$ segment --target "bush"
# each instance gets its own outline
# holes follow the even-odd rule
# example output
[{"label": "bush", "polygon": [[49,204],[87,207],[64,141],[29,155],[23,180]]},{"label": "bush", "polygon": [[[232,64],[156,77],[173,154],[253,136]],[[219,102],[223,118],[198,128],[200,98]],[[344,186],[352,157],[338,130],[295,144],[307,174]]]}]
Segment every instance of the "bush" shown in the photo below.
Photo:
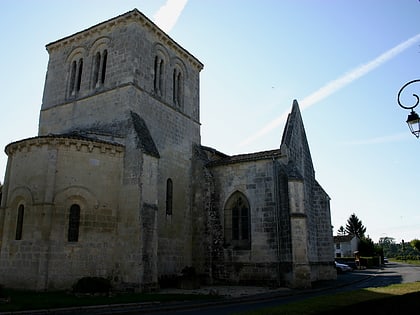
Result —
[{"label": "bush", "polygon": [[108,293],[111,289],[112,288],[110,280],[104,278],[98,277],[84,277],[80,279],[73,285],[73,292],[78,293]]}]

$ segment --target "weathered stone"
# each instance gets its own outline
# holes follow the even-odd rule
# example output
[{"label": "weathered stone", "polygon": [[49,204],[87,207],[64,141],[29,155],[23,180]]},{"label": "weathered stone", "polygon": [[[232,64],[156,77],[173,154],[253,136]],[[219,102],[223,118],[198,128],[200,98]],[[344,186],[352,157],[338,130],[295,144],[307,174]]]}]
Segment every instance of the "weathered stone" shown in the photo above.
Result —
[{"label": "weathered stone", "polygon": [[200,144],[199,73],[204,66],[136,9],[127,13],[47,45],[49,60],[39,123],[38,136],[9,144],[6,148],[8,160],[0,207],[0,283],[9,287],[43,290],[68,288],[82,277],[103,277],[122,290],[155,290],[159,281],[168,283],[177,278],[184,267],[191,266],[197,272],[194,281],[185,285],[196,287],[199,281],[208,283],[225,282],[276,286],[309,287],[313,281],[334,278],[333,245],[328,194],[317,184],[298,103],[294,102],[279,149],[235,156],[229,156]]}]

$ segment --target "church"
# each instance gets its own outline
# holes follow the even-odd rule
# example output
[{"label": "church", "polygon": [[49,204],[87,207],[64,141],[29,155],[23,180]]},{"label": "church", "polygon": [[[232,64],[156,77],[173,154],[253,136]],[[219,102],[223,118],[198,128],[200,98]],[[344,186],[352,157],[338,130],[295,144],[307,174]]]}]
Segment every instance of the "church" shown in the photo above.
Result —
[{"label": "church", "polygon": [[85,277],[102,277],[110,280],[115,288],[128,288],[140,291],[155,290],[187,270],[193,270],[200,284],[236,284],[299,288],[309,288],[314,281],[335,279],[334,252],[330,210],[330,198],[317,181],[298,103],[293,101],[279,147],[268,151],[230,156],[201,144],[200,129],[199,77],[203,64],[164,32],[138,10],[126,13],[46,45],[49,56],[37,136],[10,143],[5,149],[8,159],[0,207],[0,283],[6,287],[39,290],[69,289],[79,279]]}]

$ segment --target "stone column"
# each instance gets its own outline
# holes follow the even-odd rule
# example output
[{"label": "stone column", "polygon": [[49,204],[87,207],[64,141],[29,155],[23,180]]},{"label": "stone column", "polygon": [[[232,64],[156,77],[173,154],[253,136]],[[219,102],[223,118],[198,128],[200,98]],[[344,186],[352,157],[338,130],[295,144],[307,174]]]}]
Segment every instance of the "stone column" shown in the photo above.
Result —
[{"label": "stone column", "polygon": [[50,238],[54,213],[53,199],[55,194],[55,186],[57,165],[58,151],[57,143],[53,143],[48,146],[48,160],[46,166],[45,189],[45,193],[42,204],[37,209],[45,214],[43,217],[41,238],[40,243],[40,253],[38,267],[38,281],[36,286],[37,290],[47,290],[48,286],[50,269],[50,260],[51,242],[54,242]]},{"label": "stone column", "polygon": [[307,288],[311,287],[311,271],[309,263],[308,252],[307,218],[304,199],[304,185],[303,180],[297,179],[289,179],[288,183],[291,231],[293,270],[293,274],[291,286],[297,288]]}]

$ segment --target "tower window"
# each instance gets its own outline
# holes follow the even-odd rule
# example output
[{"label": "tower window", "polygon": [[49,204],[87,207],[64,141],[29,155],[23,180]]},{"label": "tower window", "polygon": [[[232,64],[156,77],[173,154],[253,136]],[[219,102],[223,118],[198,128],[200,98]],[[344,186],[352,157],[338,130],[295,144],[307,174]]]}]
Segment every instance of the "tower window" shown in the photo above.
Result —
[{"label": "tower window", "polygon": [[173,102],[175,105],[180,107],[182,105],[183,93],[183,80],[181,71],[178,70],[180,69],[175,68],[173,72]]},{"label": "tower window", "polygon": [[17,224],[16,227],[16,234],[15,239],[17,240],[21,240],[22,238],[23,223],[24,213],[24,205],[20,204],[18,208]]},{"label": "tower window", "polygon": [[157,56],[155,57],[154,70],[154,90],[157,95],[162,96],[163,94],[163,85],[164,65],[164,61],[161,57]]},{"label": "tower window", "polygon": [[71,96],[75,96],[80,90],[81,86],[82,75],[83,67],[83,58],[81,58],[77,60],[73,60],[71,67],[69,91],[69,95]]},{"label": "tower window", "polygon": [[80,206],[76,204],[73,204],[70,208],[69,218],[68,235],[68,242],[78,242],[79,231],[80,219]]},{"label": "tower window", "polygon": [[105,50],[101,53],[102,52],[97,52],[94,57],[93,66],[93,88],[97,88],[103,85],[105,81],[106,74],[107,58],[107,54],[108,56],[107,50]]},{"label": "tower window", "polygon": [[166,215],[172,215],[173,203],[173,183],[171,179],[167,179],[166,196]]}]

